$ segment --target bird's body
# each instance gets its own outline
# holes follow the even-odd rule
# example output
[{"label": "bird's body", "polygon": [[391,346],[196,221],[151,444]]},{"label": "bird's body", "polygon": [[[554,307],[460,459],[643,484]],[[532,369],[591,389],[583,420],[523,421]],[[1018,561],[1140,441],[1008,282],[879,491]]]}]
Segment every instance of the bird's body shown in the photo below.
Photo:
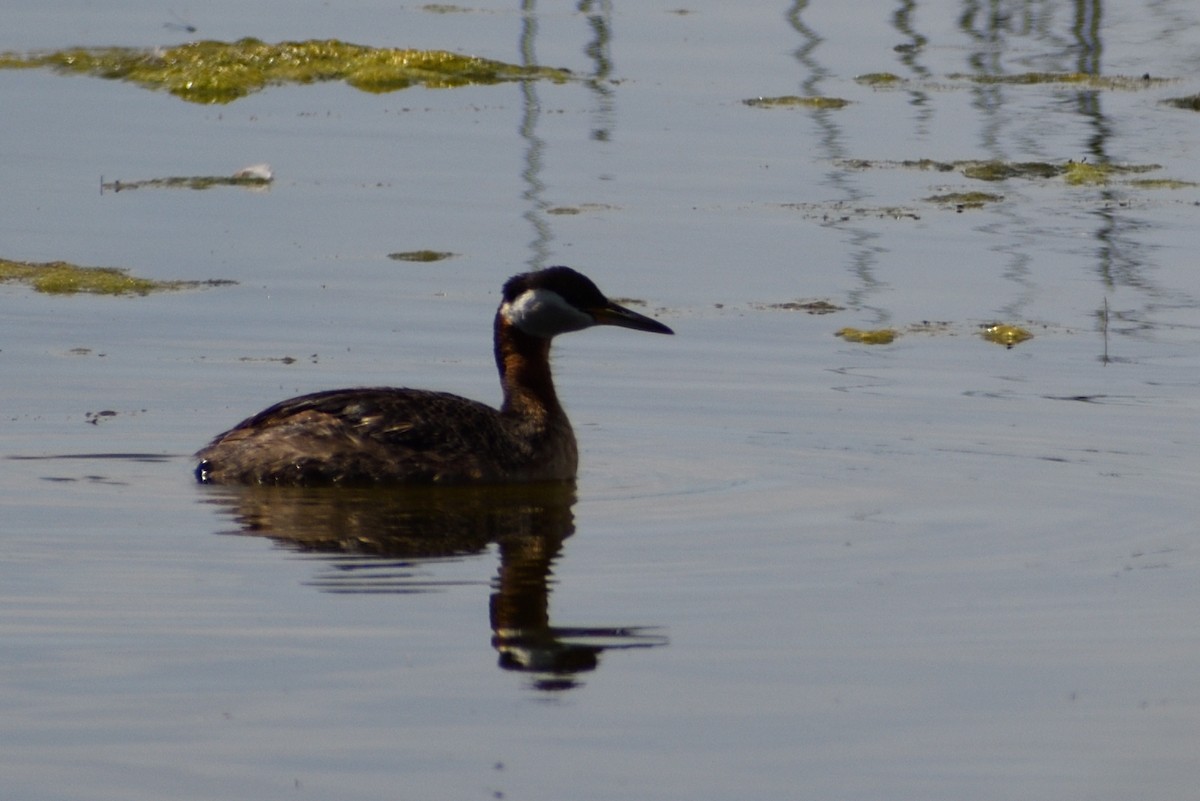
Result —
[{"label": "bird's body", "polygon": [[297,485],[443,483],[494,483],[572,480],[575,476],[578,458],[574,433],[554,390],[549,361],[550,341],[555,335],[596,325],[613,325],[660,333],[672,333],[666,326],[608,301],[589,279],[563,266],[513,277],[504,286],[503,298],[495,320],[495,353],[505,400],[499,409],[448,393],[400,388],[360,388],[318,392],[277,403],[222,434],[198,453],[197,477],[201,482]]}]

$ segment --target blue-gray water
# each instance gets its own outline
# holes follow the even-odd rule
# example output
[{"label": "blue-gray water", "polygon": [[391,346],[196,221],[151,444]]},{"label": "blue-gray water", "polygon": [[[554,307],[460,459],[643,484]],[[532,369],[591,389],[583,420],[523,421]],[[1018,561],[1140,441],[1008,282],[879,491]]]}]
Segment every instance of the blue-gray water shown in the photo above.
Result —
[{"label": "blue-gray water", "polygon": [[[1195,114],[1160,102],[1200,91],[1200,11],[1176,2],[920,4],[851,9],[843,3],[351,5],[19,3],[3,12],[0,51],[179,43],[189,38],[338,39],[383,47],[435,48],[572,69],[579,80],[365,94],[340,83],[274,87],[225,106],[199,106],[128,84],[40,71],[0,71],[4,112],[0,258],[124,267],[152,279],[231,279],[238,285],[134,298],[40,295],[19,284],[0,285],[0,775],[6,799],[781,799],[1186,799],[1197,787],[1200,460],[1196,187],[1135,186],[1135,177],[1200,181]],[[497,400],[489,324],[504,277],[555,262],[571,264],[676,329],[674,339],[606,329],[562,338],[556,373],[583,450],[577,498],[457,498],[421,508],[447,547],[390,527],[401,516],[373,497],[232,495],[193,484],[188,454],[243,417],[289,394],[390,382]],[[1161,165],[1102,185],[1070,186],[1061,178],[988,182],[899,164],[912,159]],[[101,181],[223,174],[263,161],[276,172],[272,189],[98,191]],[[1061,83],[1002,85],[966,79],[1036,71],[1174,79],[1108,90]],[[838,111],[746,106],[749,98],[821,94],[853,101]],[[982,340],[980,324],[1024,324],[1035,338],[1009,350]],[[894,345],[864,347],[832,336],[842,326],[899,329]],[[975,189],[1004,199],[962,213],[924,198]],[[425,247],[458,255],[429,265],[392,261],[386,255]],[[816,316],[772,304],[825,299],[845,310]],[[512,643],[500,612],[510,608],[536,636]],[[905,83],[878,89],[853,79],[891,71]],[[551,656],[560,669],[516,670],[522,660]]]}]

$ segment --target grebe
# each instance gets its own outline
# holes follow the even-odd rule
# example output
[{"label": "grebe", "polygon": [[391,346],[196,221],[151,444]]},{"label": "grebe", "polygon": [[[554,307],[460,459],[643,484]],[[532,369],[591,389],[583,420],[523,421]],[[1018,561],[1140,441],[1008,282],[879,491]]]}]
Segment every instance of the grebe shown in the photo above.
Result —
[{"label": "grebe", "polygon": [[573,480],[577,469],[577,447],[572,427],[556,396],[548,358],[553,336],[598,325],[609,325],[671,335],[669,327],[608,300],[588,277],[564,266],[516,275],[505,283],[494,324],[494,352],[504,396],[500,409],[448,393],[400,388],[359,388],[318,392],[283,401],[268,408],[219,436],[197,453],[196,478],[201,482],[288,485],[353,485],[423,483],[499,483]]}]

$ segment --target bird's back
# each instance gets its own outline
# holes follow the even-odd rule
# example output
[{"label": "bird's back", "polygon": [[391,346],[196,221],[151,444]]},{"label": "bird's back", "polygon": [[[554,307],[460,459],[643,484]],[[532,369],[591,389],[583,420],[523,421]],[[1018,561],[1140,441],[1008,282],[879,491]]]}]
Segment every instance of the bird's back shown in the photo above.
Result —
[{"label": "bird's back", "polygon": [[574,437],[565,416],[534,417],[503,413],[484,404],[448,393],[398,388],[368,388],[320,392],[287,400],[268,408],[221,435],[198,453],[197,477],[206,482],[298,485],[319,484],[481,483],[512,481],[566,480],[575,476],[577,457]]}]

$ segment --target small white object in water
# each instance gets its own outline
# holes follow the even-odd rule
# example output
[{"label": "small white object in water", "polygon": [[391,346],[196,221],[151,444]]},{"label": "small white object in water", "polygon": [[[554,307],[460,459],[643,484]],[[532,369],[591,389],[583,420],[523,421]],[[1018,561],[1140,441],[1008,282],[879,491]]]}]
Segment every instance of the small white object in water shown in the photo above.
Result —
[{"label": "small white object in water", "polygon": [[234,173],[233,178],[249,178],[267,181],[273,180],[273,173],[269,164],[265,163],[261,163],[247,166]]}]

